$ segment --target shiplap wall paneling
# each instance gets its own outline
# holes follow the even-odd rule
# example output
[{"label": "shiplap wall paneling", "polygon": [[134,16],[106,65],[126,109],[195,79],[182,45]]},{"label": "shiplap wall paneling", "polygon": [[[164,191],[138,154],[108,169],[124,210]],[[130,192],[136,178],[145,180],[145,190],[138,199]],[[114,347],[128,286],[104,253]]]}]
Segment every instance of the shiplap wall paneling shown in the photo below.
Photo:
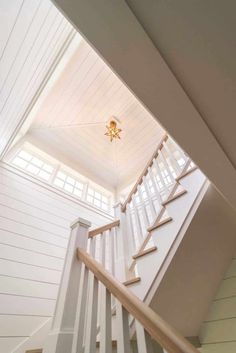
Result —
[{"label": "shiplap wall paneling", "polygon": [[43,183],[25,175],[13,168],[1,163],[0,168],[0,352],[9,353],[19,344],[24,342],[34,332],[44,324],[53,314],[56,299],[70,232],[70,225],[77,217],[82,217],[92,222],[94,228],[110,222],[112,217],[89,207],[83,207],[81,203]]},{"label": "shiplap wall paneling", "polygon": [[6,146],[13,133],[24,117],[24,113],[37,93],[44,79],[53,65],[61,49],[74,29],[51,2],[46,0],[12,0],[10,1],[1,1],[0,8],[0,26],[1,30],[0,55],[0,89],[1,93],[0,106],[0,133],[1,137],[0,146],[0,152],[2,152]]},{"label": "shiplap wall paneling", "polygon": [[204,353],[236,353],[236,256],[235,256],[221,284],[214,300],[211,306],[208,316],[202,326],[200,336],[202,345],[201,352]]}]

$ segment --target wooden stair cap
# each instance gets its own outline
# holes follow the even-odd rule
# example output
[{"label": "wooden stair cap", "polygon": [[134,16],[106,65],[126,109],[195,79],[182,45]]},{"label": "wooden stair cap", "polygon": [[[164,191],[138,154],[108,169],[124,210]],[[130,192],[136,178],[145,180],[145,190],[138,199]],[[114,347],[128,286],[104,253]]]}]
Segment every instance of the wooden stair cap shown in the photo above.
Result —
[{"label": "wooden stair cap", "polygon": [[182,173],[174,180],[178,181],[185,177],[186,176],[190,174],[199,168],[196,166],[195,166],[193,167],[190,169],[189,169],[183,173]]},{"label": "wooden stair cap", "polygon": [[31,350],[28,350],[24,353],[42,353],[43,351],[43,349],[35,349]]},{"label": "wooden stair cap", "polygon": [[154,246],[152,247],[151,247],[140,252],[134,255],[133,258],[135,260],[146,255],[151,253],[157,250],[157,248],[158,247]]},{"label": "wooden stair cap", "polygon": [[169,217],[165,218],[157,223],[158,224],[155,224],[148,228],[147,231],[150,232],[158,228],[159,228],[164,225],[172,221],[173,220],[172,217]]},{"label": "wooden stair cap", "polygon": [[127,286],[137,283],[141,281],[141,278],[139,277],[135,277],[133,278],[128,280],[124,282],[123,281],[123,285]]},{"label": "wooden stair cap", "polygon": [[186,190],[182,190],[180,191],[174,195],[169,199],[168,199],[162,203],[162,206],[165,206],[173,201],[186,194],[187,192]]}]

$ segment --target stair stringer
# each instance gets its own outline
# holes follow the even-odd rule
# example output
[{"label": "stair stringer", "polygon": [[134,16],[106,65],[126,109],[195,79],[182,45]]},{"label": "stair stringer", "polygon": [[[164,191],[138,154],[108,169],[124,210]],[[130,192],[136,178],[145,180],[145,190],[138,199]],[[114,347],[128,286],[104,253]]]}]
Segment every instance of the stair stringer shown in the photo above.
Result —
[{"label": "stair stringer", "polygon": [[27,349],[28,350],[29,350],[42,347],[49,332],[51,328],[52,320],[52,318],[48,318],[44,323],[33,332],[31,336],[27,338],[16,347],[14,349],[11,353],[25,353]]},{"label": "stair stringer", "polygon": [[138,274],[141,278],[141,281],[130,286],[130,290],[149,305],[164,275],[166,270],[171,262],[199,206],[209,186],[209,182],[200,170],[198,169],[182,178],[179,182],[183,188],[188,192],[182,196],[174,200],[166,205],[166,209],[169,216],[174,220],[151,232],[153,244],[158,247],[158,251],[139,258],[136,261]]}]

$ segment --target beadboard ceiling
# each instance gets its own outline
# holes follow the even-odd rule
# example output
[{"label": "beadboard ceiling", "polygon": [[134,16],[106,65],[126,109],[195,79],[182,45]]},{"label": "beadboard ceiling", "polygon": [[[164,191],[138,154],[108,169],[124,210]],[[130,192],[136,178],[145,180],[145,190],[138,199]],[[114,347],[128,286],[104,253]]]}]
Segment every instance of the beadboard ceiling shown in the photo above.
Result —
[{"label": "beadboard ceiling", "polygon": [[[138,175],[154,150],[163,134],[163,130],[121,81],[86,42],[82,41],[57,81],[41,105],[26,136],[34,144],[74,167],[95,181],[111,189],[119,188],[133,181]],[[121,130],[121,140],[110,141],[105,135],[107,122],[113,116],[117,119]]]},{"label": "beadboard ceiling", "polygon": [[[125,187],[136,179],[154,150],[163,134],[163,130],[121,81],[86,42],[80,37],[66,20],[49,0],[14,0],[10,1],[4,0],[0,2],[0,20],[1,26],[0,41],[0,152],[6,152],[18,132],[18,137],[25,134],[24,138],[96,182],[113,191]],[[117,119],[122,130],[121,139],[111,143],[105,135],[107,121],[113,116]],[[73,51],[69,46],[75,41]],[[56,79],[51,77],[57,71]],[[69,41],[68,50],[64,49]]]}]

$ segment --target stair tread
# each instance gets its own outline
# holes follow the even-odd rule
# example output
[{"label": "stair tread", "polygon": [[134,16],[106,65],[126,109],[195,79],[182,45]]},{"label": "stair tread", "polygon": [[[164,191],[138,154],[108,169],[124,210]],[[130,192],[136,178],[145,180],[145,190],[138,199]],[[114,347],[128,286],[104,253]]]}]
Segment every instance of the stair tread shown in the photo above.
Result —
[{"label": "stair tread", "polygon": [[186,194],[188,192],[185,190],[181,190],[181,191],[172,196],[170,199],[168,199],[162,203],[162,206],[165,206],[173,201]]},{"label": "stair tread", "polygon": [[133,256],[133,259],[136,259],[144,256],[153,252],[157,250],[157,248],[158,247],[155,246],[151,247],[142,251],[138,253]]},{"label": "stair tread", "polygon": [[178,181],[185,177],[186,176],[190,174],[199,168],[196,166],[195,166],[193,167],[182,174],[181,174],[174,180]]},{"label": "stair tread", "polygon": [[42,353],[43,351],[43,349],[41,348],[40,349],[36,349],[28,350],[24,353]]},{"label": "stair tread", "polygon": [[173,219],[172,217],[168,217],[160,221],[157,224],[153,223],[155,224],[153,225],[147,229],[148,231],[149,232],[150,232],[168,223],[172,221]]},{"label": "stair tread", "polygon": [[123,285],[127,286],[132,284],[137,283],[141,281],[141,278],[139,277],[135,277],[133,278],[128,280],[124,282],[123,281]]}]

